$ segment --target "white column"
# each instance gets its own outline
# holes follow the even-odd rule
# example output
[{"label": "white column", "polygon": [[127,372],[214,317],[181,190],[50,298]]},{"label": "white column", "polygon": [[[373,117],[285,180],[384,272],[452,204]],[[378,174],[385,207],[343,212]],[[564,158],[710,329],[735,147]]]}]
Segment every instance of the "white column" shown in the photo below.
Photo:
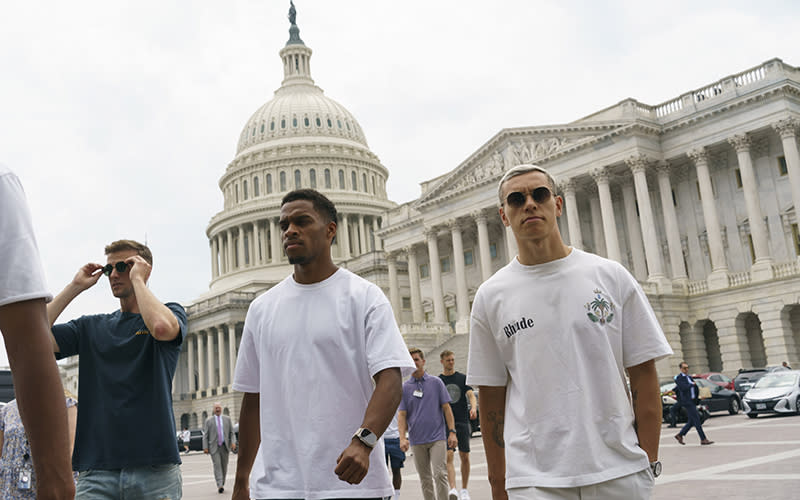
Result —
[{"label": "white column", "polygon": [[476,222],[477,228],[480,259],[481,273],[482,281],[486,281],[492,274],[491,264],[490,245],[488,233],[488,219],[486,214],[481,211],[476,211],[472,215]]},{"label": "white column", "polygon": [[188,388],[188,392],[191,393],[196,391],[195,380],[195,340],[196,334],[191,334],[186,336],[187,346],[187,355],[188,373],[189,383]]},{"label": "white column", "polygon": [[569,179],[562,183],[562,190],[564,194],[566,209],[570,243],[573,248],[582,249],[584,248],[582,237],[576,195],[576,190],[577,186],[574,179]]},{"label": "white column", "polygon": [[796,216],[800,216],[800,154],[797,143],[797,133],[799,121],[793,118],[789,118],[780,121],[772,126],[780,136],[782,143],[784,155],[787,166],[787,172],[791,189],[792,199]]},{"label": "white column", "polygon": [[606,166],[593,170],[592,175],[597,185],[602,219],[602,223],[606,246],[606,252],[609,259],[621,262],[621,255],[618,238],[616,221],[610,188],[609,179],[609,172]]},{"label": "white column", "polygon": [[518,252],[518,248],[515,236],[511,227],[506,225],[505,230],[505,238],[508,257],[509,262],[516,257]]},{"label": "white column", "polygon": [[233,383],[235,371],[235,368],[237,357],[236,331],[235,333],[236,324],[235,321],[227,324],[228,346],[228,351],[229,361],[228,365],[231,384]]},{"label": "white column", "polygon": [[602,227],[602,216],[599,197],[597,195],[597,186],[589,185],[586,190],[589,198],[591,221],[592,236],[594,244],[594,253],[605,257],[607,255],[604,235]]},{"label": "white column", "polygon": [[751,269],[751,276],[754,281],[761,281],[771,279],[774,275],[772,267],[772,258],[770,253],[767,229],[762,213],[758,191],[758,185],[750,154],[751,141],[749,137],[745,134],[732,137],[728,141],[736,150],[742,182],[744,187],[743,192],[747,209],[749,224],[755,255],[755,261]]},{"label": "white column", "polygon": [[225,334],[221,325],[216,328],[218,349],[217,348],[217,353],[219,368],[219,386],[225,386],[229,385],[228,377],[229,371],[227,368],[226,357],[226,353],[224,348],[225,342],[224,336]]},{"label": "white column", "polygon": [[622,184],[623,201],[625,206],[626,224],[628,231],[630,249],[634,275],[638,280],[643,281],[647,279],[647,268],[639,218],[636,211],[636,202],[633,183],[628,180]]},{"label": "white column", "polygon": [[399,288],[397,272],[397,256],[396,252],[387,252],[386,256],[389,281],[389,298],[391,306],[393,310],[396,321],[400,322],[401,305],[400,303]]},{"label": "white column", "polygon": [[348,214],[340,214],[341,222],[342,235],[339,241],[340,248],[342,252],[342,258],[346,260],[351,259],[350,239],[349,235],[348,218]]},{"label": "white column", "polygon": [[219,276],[218,261],[218,257],[217,240],[216,235],[210,238],[211,255],[212,273],[212,278],[216,278]]},{"label": "white column", "polygon": [[407,254],[409,282],[412,311],[412,319],[414,323],[422,323],[423,319],[420,288],[419,268],[416,253],[416,243],[404,248]]},{"label": "white column", "polygon": [[456,300],[458,319],[460,321],[468,321],[470,312],[469,307],[469,300],[466,279],[466,275],[462,235],[461,228],[458,220],[452,220],[448,222],[451,233],[452,242],[454,257],[454,268],[456,276]]},{"label": "white column", "polygon": [[228,229],[226,232],[226,239],[227,245],[226,250],[226,272],[229,273],[234,269],[234,260],[233,253],[234,255],[232,230]]},{"label": "white column", "polygon": [[244,224],[238,226],[238,233],[237,254],[238,266],[235,267],[238,269],[243,269],[245,266],[245,256],[244,247],[245,239],[244,234],[245,236]]},{"label": "white column", "polygon": [[366,228],[364,220],[364,215],[360,214],[358,217],[359,230],[360,242],[360,249],[359,254],[364,254],[368,252],[367,242],[366,235]]},{"label": "white column", "polygon": [[[655,225],[655,221],[652,209],[646,175],[646,170],[650,160],[642,155],[630,157],[626,162],[633,173],[634,183],[639,210],[642,231],[644,239],[645,252],[649,274],[648,281],[657,283],[660,288],[668,283],[663,270],[663,264],[660,245]],[[671,285],[669,291],[671,292]]]},{"label": "white column", "polygon": [[659,190],[664,220],[673,279],[677,283],[682,285],[688,282],[688,278],[684,262],[676,211],[673,200],[671,183],[670,178],[670,165],[666,162],[660,162],[657,166]]},{"label": "white column", "polygon": [[197,348],[198,376],[198,384],[197,391],[205,390],[207,386],[207,382],[205,373],[206,371],[206,365],[204,359],[204,350],[203,348],[205,340],[205,332],[203,331],[196,332]]},{"label": "white column", "polygon": [[254,235],[253,240],[253,253],[251,256],[251,265],[255,266],[262,264],[261,252],[263,249],[261,245],[261,234],[259,226],[259,222],[257,220],[253,222],[253,231]]},{"label": "white column", "polygon": [[378,249],[382,249],[382,244],[381,246],[377,232],[379,231],[378,218],[377,216],[372,216],[372,245],[371,247],[372,251],[377,251]]},{"label": "white column", "polygon": [[712,266],[712,272],[708,279],[709,288],[713,290],[728,287],[728,271],[722,238],[721,228],[714,199],[708,163],[708,156],[705,148],[691,150],[687,154],[694,162],[696,167],[709,249]]},{"label": "white column", "polygon": [[430,276],[432,288],[432,297],[434,309],[434,322],[438,323],[442,323],[446,322],[446,318],[443,298],[441,276],[441,267],[438,246],[437,230],[435,227],[425,228],[429,258]]},{"label": "white column", "polygon": [[276,219],[273,216],[269,221],[270,232],[269,234],[272,257],[271,260],[272,264],[277,264],[280,262],[281,250],[281,238],[277,229]]},{"label": "white column", "polygon": [[206,341],[207,355],[206,359],[207,363],[207,386],[209,389],[216,386],[215,366],[214,357],[214,344],[213,331],[209,329],[206,332]]}]

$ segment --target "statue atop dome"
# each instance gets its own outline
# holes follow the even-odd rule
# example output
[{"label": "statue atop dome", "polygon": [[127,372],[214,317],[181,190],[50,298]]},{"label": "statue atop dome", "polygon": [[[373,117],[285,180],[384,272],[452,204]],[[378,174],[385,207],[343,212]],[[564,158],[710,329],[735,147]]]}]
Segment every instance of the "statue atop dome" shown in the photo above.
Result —
[{"label": "statue atop dome", "polygon": [[289,31],[290,35],[290,39],[287,41],[286,46],[294,44],[304,45],[304,42],[300,39],[299,34],[299,28],[296,24],[296,9],[293,3],[293,0],[290,0],[290,7],[288,15],[288,18],[291,24]]}]

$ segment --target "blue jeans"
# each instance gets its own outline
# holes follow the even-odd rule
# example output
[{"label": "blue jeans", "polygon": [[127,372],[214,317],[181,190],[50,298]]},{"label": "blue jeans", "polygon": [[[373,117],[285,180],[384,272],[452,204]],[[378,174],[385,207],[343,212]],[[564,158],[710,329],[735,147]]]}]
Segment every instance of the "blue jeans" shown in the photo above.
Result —
[{"label": "blue jeans", "polygon": [[182,478],[179,464],[161,464],[110,470],[93,469],[80,472],[77,483],[76,500],[180,500],[182,496]]}]

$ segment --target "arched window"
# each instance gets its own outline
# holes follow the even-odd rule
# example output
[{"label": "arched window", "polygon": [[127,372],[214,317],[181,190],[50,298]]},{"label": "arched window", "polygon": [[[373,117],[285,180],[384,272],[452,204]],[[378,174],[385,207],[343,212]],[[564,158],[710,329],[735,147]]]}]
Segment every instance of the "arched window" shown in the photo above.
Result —
[{"label": "arched window", "polygon": [[275,128],[275,122],[276,121],[272,120],[270,126],[270,130],[274,130]]},{"label": "arched window", "polygon": [[372,190],[373,194],[377,194],[376,184],[376,180],[374,174],[372,177],[371,175],[372,186]]},{"label": "arched window", "polygon": [[304,123],[305,127],[309,127],[310,126],[310,122],[308,117],[304,117]]},{"label": "arched window", "polygon": [[286,121],[285,119],[281,119],[281,128],[284,129],[286,128]]},{"label": "arched window", "polygon": [[237,183],[235,186],[235,202],[238,203],[239,201],[239,187]]},{"label": "arched window", "polygon": [[321,127],[321,121],[319,117],[316,117],[316,125],[317,127]]},{"label": "arched window", "polygon": [[331,176],[330,169],[326,168],[324,172],[325,184],[325,188],[330,190],[331,186]]},{"label": "arched window", "polygon": [[279,176],[280,188],[281,191],[286,191],[286,175],[285,171],[281,171]]},{"label": "arched window", "polygon": [[293,117],[292,124],[295,129],[298,125],[298,121],[296,117]]},{"label": "arched window", "polygon": [[260,129],[260,133],[262,133],[263,134],[265,130],[265,125],[266,124],[262,123]]},{"label": "arched window", "polygon": [[273,193],[272,192],[272,175],[268,173],[266,176],[266,186],[267,194]]},{"label": "arched window", "polygon": [[317,185],[316,184],[316,174],[315,169],[311,168],[309,173],[310,177],[310,186],[312,189],[316,189]]},{"label": "arched window", "polygon": [[367,177],[365,173],[362,173],[362,184],[363,190],[364,192],[368,192],[367,183]]},{"label": "arched window", "polygon": [[355,171],[351,171],[351,187],[353,191],[357,191],[358,190],[357,181],[357,176]]},{"label": "arched window", "polygon": [[254,197],[258,197],[260,194],[259,183],[259,179],[256,175],[253,180],[254,196]]},{"label": "arched window", "polygon": [[248,185],[247,180],[244,180],[243,183],[243,199],[246,200],[248,199]]},{"label": "arched window", "polygon": [[332,128],[332,120],[329,118],[327,118],[327,124],[329,128]]},{"label": "arched window", "polygon": [[340,169],[338,173],[339,181],[339,189],[345,190],[345,178],[343,170]]},{"label": "arched window", "polygon": [[295,189],[300,189],[301,187],[301,174],[299,169],[294,170],[294,183]]}]

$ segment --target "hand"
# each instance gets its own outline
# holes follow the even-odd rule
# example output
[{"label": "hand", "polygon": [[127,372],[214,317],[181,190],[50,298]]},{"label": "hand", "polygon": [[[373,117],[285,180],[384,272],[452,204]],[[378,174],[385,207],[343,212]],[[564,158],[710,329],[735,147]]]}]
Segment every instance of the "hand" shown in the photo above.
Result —
[{"label": "hand", "polygon": [[456,434],[448,431],[447,446],[451,449],[456,449],[458,445],[458,440]]},{"label": "hand", "polygon": [[210,449],[206,448],[202,451],[204,451],[204,454],[209,454],[209,450]]},{"label": "hand", "polygon": [[337,465],[334,471],[341,480],[353,484],[359,484],[367,474],[369,467],[369,454],[373,450],[354,438],[351,443],[340,455],[337,460]]},{"label": "hand", "polygon": [[231,451],[236,451],[237,446],[236,444],[232,444],[231,449]]},{"label": "hand", "polygon": [[400,448],[403,452],[407,452],[409,448],[409,443],[408,439],[404,437],[400,437]]},{"label": "hand", "polygon": [[474,408],[471,408],[469,412],[469,416],[470,420],[474,420],[477,419],[477,409],[473,407]]},{"label": "hand", "polygon": [[44,500],[62,500],[73,499],[75,494],[75,484],[70,473],[65,480],[49,481],[50,480],[40,481],[37,487],[36,498]]},{"label": "hand", "polygon": [[102,270],[103,266],[96,263],[87,263],[78,270],[72,281],[72,284],[77,287],[82,291],[94,286],[103,274],[100,270]]},{"label": "hand", "polygon": [[146,283],[149,277],[152,267],[139,255],[134,255],[124,260],[130,266],[129,275],[131,281],[138,279],[142,279],[142,282]]}]

